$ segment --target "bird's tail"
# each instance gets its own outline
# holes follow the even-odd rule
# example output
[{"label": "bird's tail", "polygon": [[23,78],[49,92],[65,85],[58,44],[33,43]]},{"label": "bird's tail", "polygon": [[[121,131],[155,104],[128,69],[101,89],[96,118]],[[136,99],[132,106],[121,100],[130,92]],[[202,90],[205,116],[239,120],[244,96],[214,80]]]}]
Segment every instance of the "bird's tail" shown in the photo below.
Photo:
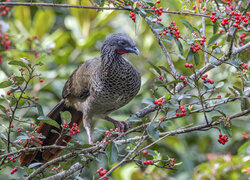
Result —
[{"label": "bird's tail", "polygon": [[[45,137],[45,139],[41,139],[39,140],[43,142],[42,144],[43,146],[52,145],[56,143],[56,145],[61,146],[66,146],[68,142],[69,142],[73,139],[72,138],[64,133],[61,133],[62,128],[59,129],[44,122],[40,122],[38,126],[34,131],[34,133],[39,133]],[[25,166],[33,162],[46,162],[51,160],[55,158],[61,153],[62,149],[52,148],[54,149],[45,149],[41,151],[37,150],[36,151],[32,151],[22,152],[20,156],[19,157],[19,161],[21,165],[21,166]],[[61,115],[60,117],[60,112],[64,111],[68,111],[70,112],[72,117],[69,126],[71,128],[73,124],[73,123],[77,123],[78,127],[81,124],[82,120],[82,112],[78,111],[75,109],[71,107],[67,107],[64,100],[62,100],[48,113],[47,117],[48,117],[54,120],[61,126],[62,124]],[[24,147],[35,147],[32,142],[34,142],[30,139],[25,142]],[[54,132],[57,131],[58,133]],[[51,130],[56,130],[54,131]]]}]

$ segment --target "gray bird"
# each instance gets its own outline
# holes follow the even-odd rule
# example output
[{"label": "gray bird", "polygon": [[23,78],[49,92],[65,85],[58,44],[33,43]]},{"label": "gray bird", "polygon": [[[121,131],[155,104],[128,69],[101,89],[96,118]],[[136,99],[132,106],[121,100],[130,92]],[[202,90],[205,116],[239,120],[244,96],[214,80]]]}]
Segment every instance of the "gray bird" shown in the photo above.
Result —
[{"label": "gray bird", "polygon": [[[117,121],[108,116],[109,113],[125,105],[133,99],[139,91],[141,83],[141,79],[139,74],[135,67],[126,59],[122,55],[126,53],[134,53],[139,55],[139,51],[136,47],[134,42],[128,35],[120,33],[115,34],[110,34],[104,42],[101,49],[101,56],[93,59],[91,59],[82,64],[75,70],[67,81],[63,89],[62,100],[51,110],[47,116],[54,120],[61,125],[62,121],[60,116],[60,112],[65,111],[70,111],[72,118],[69,125],[71,128],[74,122],[79,126],[82,121],[88,136],[89,143],[93,144],[91,132],[91,121],[94,116],[98,116],[113,123],[120,131],[125,131],[129,128],[129,124],[126,122]],[[47,138],[42,140],[44,145],[51,145],[56,143],[58,145],[64,146],[72,140],[71,136],[64,134],[61,137],[56,133],[51,132],[52,128],[61,133],[61,130],[43,122],[41,122],[35,132],[40,133]],[[56,149],[47,149],[42,152],[36,151],[23,152],[19,158],[20,165],[26,165],[32,162],[45,162],[55,158],[60,154],[62,150],[54,148]],[[31,147],[30,140],[27,140],[24,147]]]}]

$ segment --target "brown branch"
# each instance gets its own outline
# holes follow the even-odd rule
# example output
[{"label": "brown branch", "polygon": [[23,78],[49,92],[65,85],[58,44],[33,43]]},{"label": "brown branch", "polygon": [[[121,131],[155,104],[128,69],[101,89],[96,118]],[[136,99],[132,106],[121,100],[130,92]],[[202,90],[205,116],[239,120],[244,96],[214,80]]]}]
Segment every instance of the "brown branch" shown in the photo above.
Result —
[{"label": "brown branch", "polygon": [[[46,3],[35,3],[15,2],[0,2],[0,5],[18,6],[30,6],[47,7],[52,7],[69,8],[77,8],[88,9],[105,10],[126,10],[131,11],[135,9],[128,7],[121,8],[109,7],[87,6],[75,5],[66,4],[62,4]],[[173,11],[163,10],[162,13],[175,14],[179,15],[183,15],[198,16],[205,17],[209,18],[211,16],[207,15],[199,14],[183,12]],[[154,10],[150,9],[144,9],[144,11],[150,12],[154,12]]]}]

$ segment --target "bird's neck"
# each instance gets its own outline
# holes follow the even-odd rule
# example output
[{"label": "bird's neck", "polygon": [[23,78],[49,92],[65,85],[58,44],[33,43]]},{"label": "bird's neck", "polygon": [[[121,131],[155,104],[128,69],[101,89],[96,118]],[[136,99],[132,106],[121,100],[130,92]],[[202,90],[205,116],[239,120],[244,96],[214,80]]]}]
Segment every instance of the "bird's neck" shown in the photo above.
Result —
[{"label": "bird's neck", "polygon": [[101,61],[102,66],[101,67],[103,71],[107,71],[107,72],[113,69],[117,69],[118,67],[118,69],[126,64],[127,61],[120,55],[116,53],[109,53],[105,54],[102,54],[101,59],[102,63]]}]

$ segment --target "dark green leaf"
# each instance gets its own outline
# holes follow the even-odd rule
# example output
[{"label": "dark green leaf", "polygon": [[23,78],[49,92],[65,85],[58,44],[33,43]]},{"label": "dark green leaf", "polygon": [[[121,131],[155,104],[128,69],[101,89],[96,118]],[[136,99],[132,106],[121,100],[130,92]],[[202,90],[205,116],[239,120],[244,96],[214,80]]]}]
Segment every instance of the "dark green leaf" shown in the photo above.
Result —
[{"label": "dark green leaf", "polygon": [[152,105],[154,104],[154,100],[151,98],[145,98],[147,99],[143,99],[141,103],[145,104]]},{"label": "dark green leaf", "polygon": [[12,85],[12,82],[10,81],[4,81],[0,83],[0,88],[4,88],[8,87]]},{"label": "dark green leaf", "polygon": [[4,106],[0,105],[0,110],[4,113],[6,113],[6,108]]},{"label": "dark green leaf", "polygon": [[142,121],[139,117],[133,116],[131,116],[128,120],[128,121],[133,122],[138,122]]},{"label": "dark green leaf", "polygon": [[241,99],[241,108],[242,112],[244,110],[246,110],[250,108],[250,101],[247,99]]},{"label": "dark green leaf", "polygon": [[181,40],[176,40],[175,38],[175,41],[181,54],[183,54],[183,47],[181,42],[179,41]]},{"label": "dark green leaf", "polygon": [[232,87],[237,90],[240,94],[241,95],[243,95],[243,91],[239,88],[235,86]]},{"label": "dark green leaf", "polygon": [[167,118],[171,118],[176,116],[176,112],[174,111],[168,111],[167,116]]},{"label": "dark green leaf", "polygon": [[[186,61],[188,62],[192,60],[194,56],[194,54],[191,49],[190,49],[187,56]],[[197,52],[196,51],[196,53],[197,53]]]},{"label": "dark green leaf", "polygon": [[163,66],[159,66],[159,68],[170,74],[172,73],[167,69],[167,68]]},{"label": "dark green leaf", "polygon": [[228,63],[237,68],[239,68],[241,61],[240,59],[234,59],[236,60],[232,60],[228,61]]},{"label": "dark green leaf", "polygon": [[194,60],[196,65],[198,65],[200,60],[200,57],[198,52],[194,53]]},{"label": "dark green leaf", "polygon": [[190,30],[193,34],[194,31],[192,26],[189,22],[185,20],[181,20],[182,23],[189,29],[190,29]]},{"label": "dark green leaf", "polygon": [[51,132],[52,133],[59,134],[59,135],[61,134],[54,129],[51,129],[50,133]]},{"label": "dark green leaf", "polygon": [[223,35],[221,34],[217,34],[213,35],[210,39],[208,43],[208,46],[212,45],[215,41],[216,42],[217,39],[221,36]]},{"label": "dark green leaf", "polygon": [[153,150],[149,149],[146,149],[148,154],[148,155],[155,156],[156,156],[156,154]]},{"label": "dark green leaf", "polygon": [[33,103],[36,105],[38,112],[39,116],[44,116],[43,110],[41,105],[38,103]]},{"label": "dark green leaf", "polygon": [[167,121],[160,123],[160,127],[163,129],[169,126],[171,126],[171,123]]},{"label": "dark green leaf", "polygon": [[59,124],[54,120],[53,120],[48,117],[44,116],[40,116],[36,119],[38,120],[46,123],[47,124],[48,124],[57,128],[60,128]]},{"label": "dark green leaf", "polygon": [[24,62],[15,60],[13,60],[8,63],[11,65],[15,65],[23,67],[26,67],[26,64]]},{"label": "dark green leaf", "polygon": [[147,128],[147,132],[150,137],[155,140],[157,140],[159,137],[159,132],[157,128],[152,124],[150,124]]},{"label": "dark green leaf", "polygon": [[108,162],[112,165],[113,164],[117,161],[118,157],[118,150],[115,144],[116,143],[114,143],[111,141],[105,151],[106,154],[108,158]]},{"label": "dark green leaf", "polygon": [[181,80],[175,80],[170,82],[169,82],[164,85],[168,86],[167,85],[175,84],[180,82],[184,82]]},{"label": "dark green leaf", "polygon": [[221,122],[220,125],[220,127],[223,133],[229,137],[232,137],[232,132],[230,128],[226,126],[225,126],[223,122]]},{"label": "dark green leaf", "polygon": [[148,62],[156,71],[160,76],[161,74],[161,72],[159,68],[149,61]]}]

